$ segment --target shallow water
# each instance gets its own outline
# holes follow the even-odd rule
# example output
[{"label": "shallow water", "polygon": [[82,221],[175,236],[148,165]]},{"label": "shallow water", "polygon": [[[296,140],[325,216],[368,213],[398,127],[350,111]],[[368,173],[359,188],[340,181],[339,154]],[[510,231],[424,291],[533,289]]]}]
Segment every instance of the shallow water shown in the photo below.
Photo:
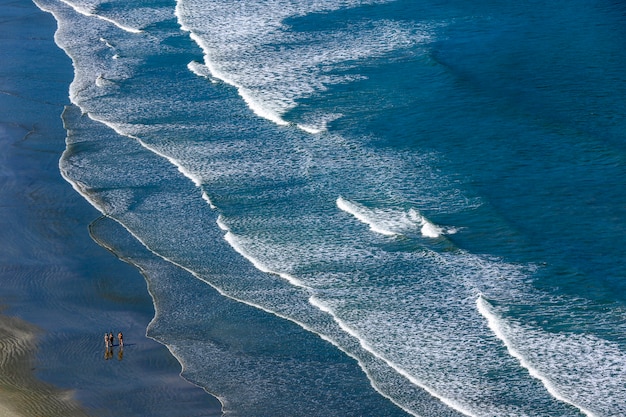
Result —
[{"label": "shallow water", "polygon": [[[77,191],[157,256],[198,280],[172,279],[151,289],[156,307],[170,298],[187,332],[158,316],[152,327],[182,363],[190,380],[217,394],[232,415],[288,415],[363,414],[350,395],[367,379],[380,395],[375,415],[565,415],[612,416],[624,413],[624,250],[625,208],[623,65],[626,61],[620,36],[624,13],[618,4],[577,1],[575,5],[532,3],[367,1],[261,1],[242,4],[195,0],[133,3],[38,0],[38,6],[53,13],[59,24],[56,41],[74,61],[75,76],[63,120],[69,135],[60,170]],[[284,345],[263,344],[269,362],[305,348],[331,356],[350,369],[334,377],[321,372],[318,378],[343,387],[306,394],[295,390],[300,376],[314,371],[303,357],[292,357],[292,371],[265,381],[277,385],[272,408],[241,387],[241,379],[258,380],[257,362],[236,361],[236,342],[211,355],[239,367],[223,374],[218,387],[205,364],[214,340],[199,337],[214,328],[187,305],[187,296],[198,300],[197,285],[217,290],[205,297],[246,304],[228,320],[221,318],[215,332],[250,344],[257,338],[239,316],[249,314],[276,332],[276,339],[291,337],[293,322],[312,334]],[[303,394],[328,406],[317,411],[301,407]],[[156,266],[142,268],[148,279],[162,275]],[[177,349],[175,339],[194,341]],[[317,335],[330,344],[313,343]]]},{"label": "shallow water", "polygon": [[[100,216],[59,174],[59,158],[65,147],[65,135],[60,114],[68,100],[67,89],[73,75],[70,59],[54,44],[55,20],[28,1],[0,1],[0,49],[2,53],[0,72],[0,303],[4,324],[8,327],[2,347],[2,415],[21,416],[98,416],[133,415],[203,417],[220,415],[220,402],[179,377],[181,367],[165,346],[145,337],[146,327],[155,312],[144,280],[135,268],[119,261],[92,240],[89,234],[89,223]],[[102,331],[123,330],[128,344],[123,352],[116,346],[111,357],[106,357],[102,344]]]}]

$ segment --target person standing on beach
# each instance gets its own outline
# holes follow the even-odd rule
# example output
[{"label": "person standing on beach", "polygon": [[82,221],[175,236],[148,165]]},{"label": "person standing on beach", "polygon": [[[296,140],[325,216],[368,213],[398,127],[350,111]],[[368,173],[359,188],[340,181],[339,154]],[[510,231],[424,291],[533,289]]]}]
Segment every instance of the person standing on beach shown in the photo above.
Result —
[{"label": "person standing on beach", "polygon": [[112,348],[114,345],[114,337],[112,332],[109,332],[109,344]]},{"label": "person standing on beach", "polygon": [[105,349],[105,354],[104,356],[105,360],[109,360],[113,355],[113,347],[112,336],[109,332],[109,334],[105,333],[104,335]]},{"label": "person standing on beach", "polygon": [[120,348],[123,348],[124,344],[123,343],[123,336],[122,332],[119,332],[117,336]]}]

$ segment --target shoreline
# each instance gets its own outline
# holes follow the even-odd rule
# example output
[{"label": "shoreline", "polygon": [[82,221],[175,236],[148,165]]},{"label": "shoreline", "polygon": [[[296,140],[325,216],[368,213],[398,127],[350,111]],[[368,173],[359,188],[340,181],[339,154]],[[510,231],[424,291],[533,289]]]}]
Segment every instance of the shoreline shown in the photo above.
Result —
[{"label": "shoreline", "polygon": [[[181,377],[181,365],[165,346],[146,336],[146,329],[155,314],[145,279],[136,268],[121,261],[90,238],[89,225],[101,215],[63,179],[57,163],[66,145],[61,116],[63,107],[69,103],[68,91],[73,75],[71,61],[53,41],[56,24],[54,18],[30,1],[0,1],[0,43],[6,57],[0,69],[0,262],[0,414],[12,417],[41,416],[111,416],[115,415],[186,416],[221,415],[221,407],[213,397]],[[123,332],[126,345],[124,355],[106,358],[101,335],[106,331]]]}]

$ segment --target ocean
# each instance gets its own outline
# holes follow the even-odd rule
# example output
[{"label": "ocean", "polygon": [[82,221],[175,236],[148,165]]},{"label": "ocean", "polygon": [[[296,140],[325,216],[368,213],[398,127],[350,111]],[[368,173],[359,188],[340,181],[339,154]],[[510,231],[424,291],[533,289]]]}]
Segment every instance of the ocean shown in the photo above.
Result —
[{"label": "ocean", "polygon": [[220,1],[210,0],[34,0],[59,22],[54,42],[72,59],[74,76],[62,118],[68,142],[59,165],[62,176],[105,217],[91,225],[93,239],[143,272],[157,313],[146,334],[165,345],[183,367],[183,377],[220,400],[225,416],[621,416],[626,414],[626,104],[625,5],[618,1],[519,2],[411,0]]}]

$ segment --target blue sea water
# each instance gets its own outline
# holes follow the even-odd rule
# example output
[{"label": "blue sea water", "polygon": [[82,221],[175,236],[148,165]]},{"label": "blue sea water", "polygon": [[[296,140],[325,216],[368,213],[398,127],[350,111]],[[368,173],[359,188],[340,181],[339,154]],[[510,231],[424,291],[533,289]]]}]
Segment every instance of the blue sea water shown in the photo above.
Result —
[{"label": "blue sea water", "polygon": [[[358,415],[473,416],[620,416],[626,414],[626,302],[625,263],[626,202],[625,7],[616,1],[508,2],[345,0],[235,2],[207,0],[150,1],[36,0],[36,5],[54,15],[59,25],[55,40],[73,61],[75,74],[63,118],[68,134],[60,171],[81,195],[132,235],[145,248],[168,263],[139,260],[127,254],[146,275],[158,314],[147,333],[166,344],[183,366],[185,377],[219,398],[227,415],[268,416]],[[320,382],[318,390],[299,388],[301,379]]]}]

